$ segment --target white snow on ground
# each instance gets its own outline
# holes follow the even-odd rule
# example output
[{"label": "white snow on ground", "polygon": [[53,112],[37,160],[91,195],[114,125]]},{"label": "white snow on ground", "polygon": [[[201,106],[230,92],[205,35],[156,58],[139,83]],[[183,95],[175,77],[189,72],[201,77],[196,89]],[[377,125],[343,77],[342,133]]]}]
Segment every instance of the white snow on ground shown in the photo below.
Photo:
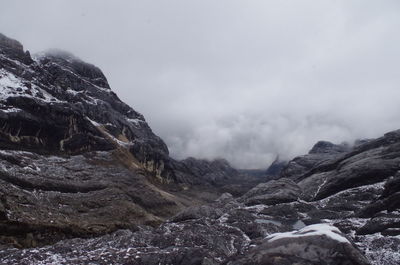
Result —
[{"label": "white snow on ground", "polygon": [[325,180],[319,185],[317,190],[314,195],[314,198],[317,196],[321,188],[327,183],[328,179],[329,178],[325,177]]},{"label": "white snow on ground", "polygon": [[0,150],[0,154],[9,155],[24,155],[28,156],[32,154],[32,152],[25,151],[15,150]]},{"label": "white snow on ground", "polygon": [[134,124],[134,126],[137,126],[135,127],[139,126],[139,123],[144,121],[137,119],[126,118],[128,119],[125,119],[129,122]]},{"label": "white snow on ground", "polygon": [[327,224],[313,224],[315,225],[310,225],[303,228],[297,231],[288,232],[282,233],[276,233],[271,235],[267,237],[268,241],[273,241],[285,238],[296,238],[310,236],[317,236],[324,235],[332,239],[342,243],[348,243],[350,244],[349,240],[344,237],[340,235],[340,230],[337,228],[331,225]]},{"label": "white snow on ground", "polygon": [[355,244],[361,249],[362,249],[366,256],[371,262],[374,265],[386,265],[399,264],[400,258],[400,253],[399,248],[400,244],[400,236],[383,236],[379,233],[375,233],[377,234],[360,236],[361,242]]},{"label": "white snow on ground", "polygon": [[82,92],[80,91],[76,91],[71,89],[67,89],[66,92],[71,94],[75,96],[76,95]]},{"label": "white snow on ground", "polygon": [[259,205],[247,206],[243,208],[247,210],[248,210],[248,211],[257,213],[258,214],[263,210],[269,207],[269,206],[261,204],[257,204]]},{"label": "white snow on ground", "polygon": [[33,70],[28,67],[23,63],[17,60],[16,60],[9,58],[2,54],[0,54],[0,57],[2,60],[6,60],[13,63],[14,64],[24,68],[24,70],[32,73],[33,72],[35,71]]},{"label": "white snow on ground", "polygon": [[18,96],[35,98],[36,99],[47,102],[60,102],[59,100],[51,95],[47,92],[35,85],[31,83],[31,88],[28,88],[21,79],[17,77],[13,74],[0,68],[0,100],[5,100],[10,97]]},{"label": "white snow on ground", "polygon": [[13,108],[4,109],[0,109],[0,111],[8,113],[15,112],[23,111],[21,109],[12,107]]},{"label": "white snow on ground", "polygon": [[[237,231],[240,233],[244,240],[244,242],[243,242],[245,246],[249,246],[251,241],[251,240],[247,234],[245,233],[239,228],[235,226],[232,226],[226,223],[229,217],[229,214],[225,213],[225,214],[221,216],[218,220],[218,221],[221,226],[236,230]],[[232,239],[229,246],[229,250],[231,254],[233,254],[237,252],[236,248],[235,248],[233,243],[234,241],[233,237]]]}]

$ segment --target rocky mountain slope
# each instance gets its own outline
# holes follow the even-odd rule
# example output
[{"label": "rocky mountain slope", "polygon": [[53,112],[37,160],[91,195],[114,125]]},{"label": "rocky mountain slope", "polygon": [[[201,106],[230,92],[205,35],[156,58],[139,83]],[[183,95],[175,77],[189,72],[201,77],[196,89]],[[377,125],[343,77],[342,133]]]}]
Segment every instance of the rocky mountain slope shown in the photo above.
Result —
[{"label": "rocky mountain slope", "polygon": [[[26,250],[8,249],[0,251],[0,259],[6,264],[74,264],[221,264],[372,264],[382,265],[398,264],[400,249],[399,210],[400,176],[398,172],[400,165],[400,131],[395,131],[376,139],[334,155],[330,159],[326,159],[326,152],[332,152],[325,148],[314,153],[310,160],[315,161],[315,154],[321,154],[321,162],[305,170],[301,176],[295,174],[295,180],[283,178],[258,185],[242,196],[235,198],[226,193],[211,204],[189,207],[156,228],[141,225],[137,231],[124,230],[92,239],[74,239],[64,240],[47,247]],[[296,157],[287,167],[295,166]],[[301,159],[307,159],[307,155]]]},{"label": "rocky mountain slope", "polygon": [[211,201],[221,194],[223,187],[235,179],[246,178],[223,160],[210,161],[191,159],[176,161],[169,157],[167,146],[149,127],[143,116],[121,101],[110,88],[106,78],[100,69],[79,59],[68,53],[54,50],[31,57],[18,42],[0,34],[0,243],[20,247],[27,247],[52,243],[64,238],[93,236],[111,232],[123,228],[135,229],[139,224],[156,225],[188,206]]},{"label": "rocky mountain slope", "polygon": [[[380,138],[357,142],[354,146],[319,141],[308,154],[294,159],[285,165],[280,165],[276,179],[254,186],[260,179],[246,177],[223,160],[210,161],[191,159],[176,161],[168,157],[168,151],[161,139],[154,135],[141,115],[120,101],[110,89],[104,76],[100,70],[68,54],[53,51],[32,59],[19,43],[0,35],[0,123],[0,264],[131,264],[150,265],[157,264],[198,265],[234,264],[238,265],[263,264],[297,265],[336,264],[350,265],[369,264],[384,265],[397,264],[400,259],[400,214],[399,210],[400,178],[400,131],[389,132]],[[236,192],[236,196],[226,193],[217,198],[222,191]]]}]

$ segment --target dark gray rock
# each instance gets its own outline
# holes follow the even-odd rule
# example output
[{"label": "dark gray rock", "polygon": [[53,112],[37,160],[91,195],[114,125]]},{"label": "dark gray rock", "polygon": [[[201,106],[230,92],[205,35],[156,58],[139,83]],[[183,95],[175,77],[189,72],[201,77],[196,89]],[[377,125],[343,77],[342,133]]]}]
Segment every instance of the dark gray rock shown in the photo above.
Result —
[{"label": "dark gray rock", "polygon": [[324,162],[336,159],[337,158],[350,151],[350,147],[346,144],[336,145],[332,143],[324,141],[320,141],[311,149],[307,155],[297,157],[290,161],[281,171],[280,177],[290,178],[293,180],[298,181],[305,177],[303,176],[310,171],[315,167],[319,166],[324,165]]},{"label": "dark gray rock", "polygon": [[394,228],[400,228],[400,218],[394,218],[380,217],[376,217],[371,219],[364,225],[357,230],[357,234],[362,235],[370,234],[374,234],[379,232],[383,232],[389,229]]},{"label": "dark gray rock", "polygon": [[332,143],[327,141],[320,141],[316,143],[309,152],[309,154],[330,154],[328,155],[341,154],[350,151],[351,149],[349,145],[345,143],[338,145]]},{"label": "dark gray rock", "polygon": [[265,176],[254,175],[250,172],[246,170],[238,170],[234,168],[224,159],[207,160],[203,159],[188,158],[180,161],[174,161],[172,164],[173,168],[174,178],[180,182],[193,184],[197,185],[202,184],[200,185],[208,184],[218,188],[220,191],[230,193],[236,197],[239,197],[258,184],[266,180]]},{"label": "dark gray rock", "polygon": [[314,205],[304,202],[296,202],[298,201],[291,203],[284,203],[273,205],[267,208],[264,208],[260,213],[265,215],[272,216],[276,219],[280,220],[281,221],[286,219],[287,220],[298,220],[307,219],[303,217],[309,216],[309,213],[312,213],[313,211],[317,211],[317,209]]},{"label": "dark gray rock", "polygon": [[287,165],[289,163],[286,161],[281,161],[278,155],[277,157],[271,164],[268,168],[265,173],[270,178],[274,178],[278,177]]},{"label": "dark gray rock", "polygon": [[271,205],[281,203],[285,203],[289,202],[296,201],[301,193],[301,189],[296,183],[289,179],[282,179],[277,180],[273,180],[266,183],[262,183],[258,185],[246,193],[242,198],[243,202],[247,205],[251,205],[262,204]]},{"label": "dark gray rock", "polygon": [[221,186],[231,181],[231,179],[239,176],[239,172],[235,169],[231,167],[227,161],[223,159],[218,159],[210,161],[202,159],[188,158],[181,161],[179,165],[177,165],[180,172],[188,173],[196,177],[197,182],[206,182],[211,183],[215,185]]},{"label": "dark gray rock", "polygon": [[33,63],[33,61],[30,56],[30,54],[28,51],[24,52],[22,44],[15,40],[7,37],[4,35],[0,33],[0,48],[1,52],[11,59],[20,61],[25,64],[29,64]]},{"label": "dark gray rock", "polygon": [[177,222],[182,221],[193,219],[198,219],[206,217],[206,218],[217,219],[223,215],[223,211],[217,208],[212,207],[207,205],[203,205],[201,206],[192,206],[179,213],[179,214],[175,216],[171,219],[173,222]]}]

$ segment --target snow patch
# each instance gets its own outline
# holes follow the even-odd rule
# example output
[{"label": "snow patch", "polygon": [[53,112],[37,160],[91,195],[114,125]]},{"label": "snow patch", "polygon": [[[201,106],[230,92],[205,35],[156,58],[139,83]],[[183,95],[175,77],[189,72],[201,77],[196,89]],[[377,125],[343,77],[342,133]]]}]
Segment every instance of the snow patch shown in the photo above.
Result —
[{"label": "snow patch", "polygon": [[310,225],[303,228],[297,231],[294,231],[282,233],[276,233],[269,236],[266,239],[271,242],[277,240],[287,238],[298,238],[312,236],[319,236],[323,235],[328,237],[336,241],[343,243],[350,243],[348,239],[339,234],[341,233],[339,229],[331,225],[327,224],[313,224],[315,225]]},{"label": "snow patch", "polygon": [[30,81],[26,81],[3,69],[0,69],[0,100],[5,100],[10,97],[14,97],[18,96],[23,97],[28,97],[47,102],[62,102],[56,98]]},{"label": "snow patch", "polygon": [[12,107],[11,108],[5,109],[1,109],[1,111],[7,113],[18,112],[22,111],[21,109]]},{"label": "snow patch", "polygon": [[136,126],[139,126],[139,123],[142,122],[143,122],[143,121],[136,118],[135,119],[129,118],[126,119],[126,120],[131,123],[132,123]]},{"label": "snow patch", "polygon": [[82,92],[80,91],[76,91],[72,89],[67,89],[66,92],[75,96],[76,95]]}]

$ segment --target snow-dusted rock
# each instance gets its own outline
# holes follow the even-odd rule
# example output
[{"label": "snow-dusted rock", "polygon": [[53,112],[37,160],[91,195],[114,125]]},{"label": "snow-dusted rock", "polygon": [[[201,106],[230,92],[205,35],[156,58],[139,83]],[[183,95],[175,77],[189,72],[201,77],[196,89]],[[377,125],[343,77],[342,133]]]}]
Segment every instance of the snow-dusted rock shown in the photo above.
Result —
[{"label": "snow-dusted rock", "polygon": [[361,253],[337,228],[326,224],[315,224],[303,228],[297,231],[273,234],[267,237],[262,244],[251,250],[242,258],[227,264],[236,265],[252,264],[256,265],[260,264],[315,264],[338,265],[365,265],[370,264],[366,258]]}]

